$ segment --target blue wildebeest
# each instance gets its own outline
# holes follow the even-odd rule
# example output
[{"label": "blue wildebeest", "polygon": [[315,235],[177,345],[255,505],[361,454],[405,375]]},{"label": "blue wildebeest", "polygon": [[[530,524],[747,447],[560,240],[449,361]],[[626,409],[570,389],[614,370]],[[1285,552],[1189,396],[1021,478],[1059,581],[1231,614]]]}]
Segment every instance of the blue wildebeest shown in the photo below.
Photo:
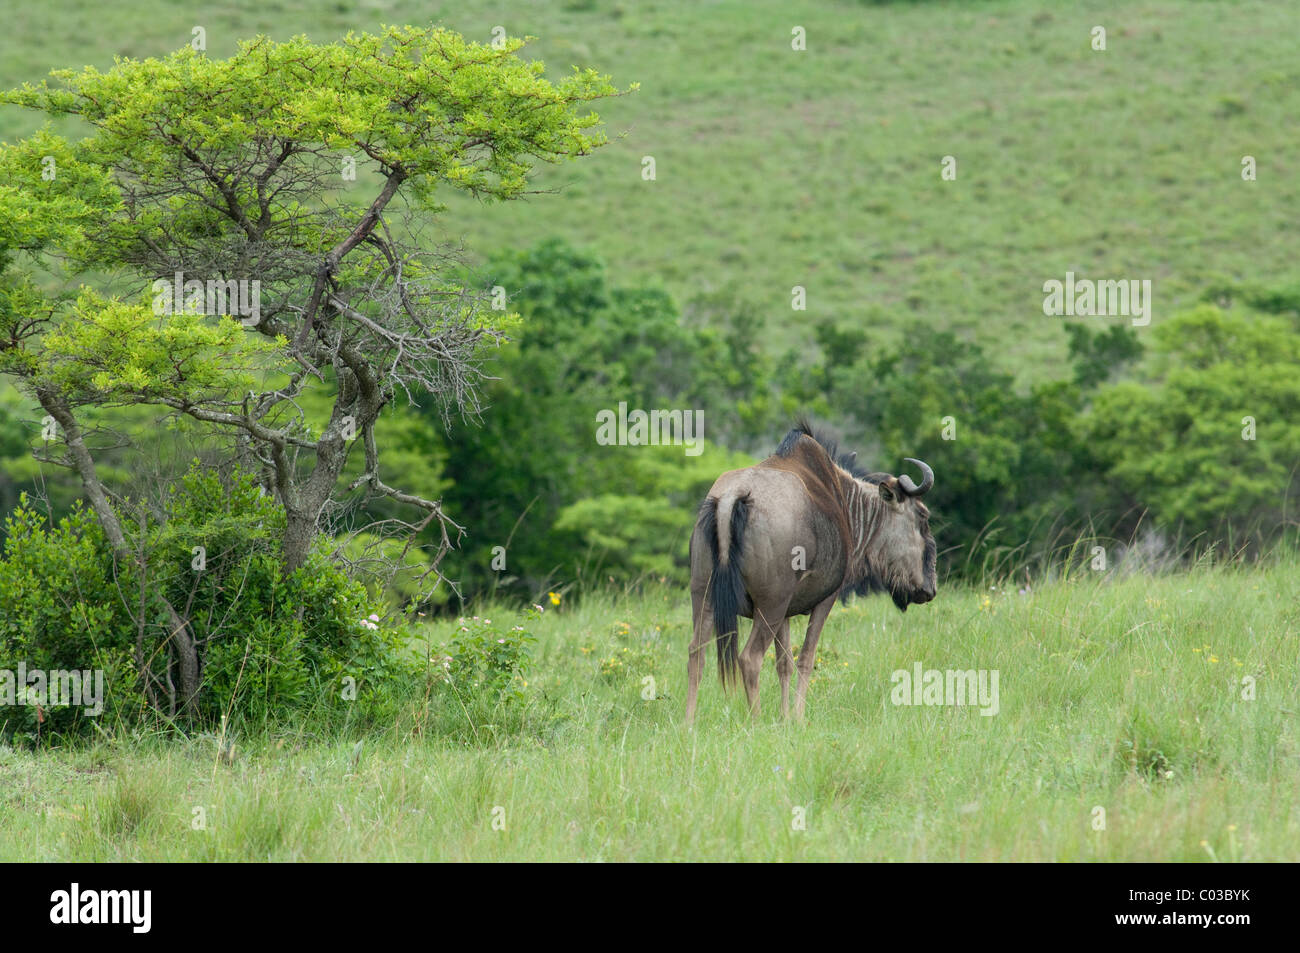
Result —
[{"label": "blue wildebeest", "polygon": [[[929,529],[929,510],[919,499],[933,486],[934,473],[923,461],[906,458],[924,473],[919,487],[909,477],[867,472],[855,465],[856,454],[838,455],[835,444],[802,422],[787,434],[774,455],[755,466],[722,474],[701,506],[690,544],[691,580],[694,630],[688,660],[687,724],[693,720],[707,642],[716,640],[720,678],[725,686],[741,676],[753,715],[759,713],[759,678],[765,652],[774,639],[783,715],[789,715],[789,680],[794,663],[789,635],[789,618],[809,614],[806,636],[799,652],[795,715],[802,719],[819,634],[837,597],[887,591],[899,609],[933,600],[936,592],[936,545]],[[754,619],[748,644],[737,654],[738,616]]]}]

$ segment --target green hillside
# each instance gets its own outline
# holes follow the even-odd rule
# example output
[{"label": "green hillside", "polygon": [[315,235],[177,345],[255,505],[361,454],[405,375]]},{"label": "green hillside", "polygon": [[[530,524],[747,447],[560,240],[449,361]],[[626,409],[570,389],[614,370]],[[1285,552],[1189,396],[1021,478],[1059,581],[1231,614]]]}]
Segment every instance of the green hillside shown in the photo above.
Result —
[{"label": "green hillside", "polygon": [[[196,11],[163,2],[135,3],[129,13],[101,3],[52,0],[15,9],[0,41],[0,81],[6,86],[40,78],[50,69],[161,54],[190,41],[192,27],[203,26],[211,55],[228,56],[238,40],[260,31],[282,39],[303,31],[319,41],[386,23],[442,23],[474,38],[491,39],[493,28],[539,37],[531,49],[553,71],[576,65],[596,67],[640,91],[607,104],[604,114],[614,143],[591,160],[544,171],[536,186],[561,193],[489,209],[456,196],[436,227],[437,238],[464,243],[474,256],[556,235],[599,251],[619,284],[663,284],[683,306],[698,294],[724,288],[757,304],[779,346],[808,338],[807,325],[826,320],[866,327],[892,341],[907,330],[948,328],[978,340],[1011,369],[1031,377],[1057,367],[1066,352],[1061,320],[1042,315],[1042,282],[1066,275],[1153,280],[1156,323],[1192,301],[1214,276],[1267,284],[1284,276],[1300,253],[1295,116],[1300,109],[1300,9],[1290,3],[1042,3],[802,4],[757,0],[703,4],[608,2],[300,2],[245,0]],[[0,113],[0,136],[10,140],[33,129],[37,118],[9,108]],[[1242,155],[1258,159],[1258,182],[1241,180]],[[791,287],[807,287],[808,311],[791,311]],[[940,180],[944,155],[957,158],[957,181]],[[1092,51],[1090,29],[1105,26],[1107,50]],[[795,25],[806,30],[807,50],[790,49]],[[642,179],[642,157],[654,156],[656,180]]]}]

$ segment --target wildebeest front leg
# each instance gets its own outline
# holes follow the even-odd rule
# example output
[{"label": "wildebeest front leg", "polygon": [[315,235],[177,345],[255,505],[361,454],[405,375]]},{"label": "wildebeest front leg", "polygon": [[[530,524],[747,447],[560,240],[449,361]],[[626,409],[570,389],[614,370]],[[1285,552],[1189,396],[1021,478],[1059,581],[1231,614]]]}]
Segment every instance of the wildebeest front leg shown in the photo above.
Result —
[{"label": "wildebeest front leg", "polygon": [[783,718],[789,718],[790,686],[790,680],[794,665],[790,642],[789,619],[785,618],[776,631],[775,642],[776,667],[781,689],[781,708]]},{"label": "wildebeest front leg", "polygon": [[763,660],[767,649],[785,620],[785,614],[788,604],[787,600],[779,605],[755,606],[754,619],[750,637],[738,660],[742,678],[752,715],[757,718],[760,712],[759,682]]},{"label": "wildebeest front leg", "polygon": [[806,695],[816,656],[816,648],[820,633],[838,594],[830,596],[814,608],[810,615],[805,638],[799,652],[797,664],[799,674],[796,691],[795,710],[796,718],[803,720],[804,714]]},{"label": "wildebeest front leg", "polygon": [[696,709],[699,688],[707,647],[712,638],[714,624],[712,611],[703,592],[698,593],[692,592],[693,614],[693,635],[689,650],[688,661],[688,685],[685,721],[688,726],[692,724]]}]

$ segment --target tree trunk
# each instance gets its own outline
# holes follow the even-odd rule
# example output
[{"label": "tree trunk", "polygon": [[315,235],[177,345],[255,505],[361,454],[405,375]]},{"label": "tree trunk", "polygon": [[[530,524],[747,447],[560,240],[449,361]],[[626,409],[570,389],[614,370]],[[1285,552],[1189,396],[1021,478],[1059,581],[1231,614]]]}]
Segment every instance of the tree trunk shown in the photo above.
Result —
[{"label": "tree trunk", "polygon": [[296,508],[286,511],[286,526],[282,541],[282,570],[286,576],[302,566],[305,562],[317,532],[317,521],[314,515],[310,516]]},{"label": "tree trunk", "polygon": [[[355,434],[372,423],[379,411],[355,399],[355,386],[345,378],[340,384],[340,390],[331,419],[316,446],[316,460],[310,476],[291,492],[292,499],[282,499],[286,514],[286,526],[282,542],[282,568],[286,575],[301,567],[305,562],[317,533],[320,514],[333,495],[348,459],[349,441],[344,438],[345,421],[349,421]],[[347,409],[354,409],[354,414],[346,413]]]},{"label": "tree trunk", "polygon": [[[147,560],[143,552],[138,554],[131,549],[118,516],[98,475],[94,459],[86,445],[79,425],[67,401],[51,387],[37,387],[36,396],[40,404],[62,429],[73,467],[80,479],[89,502],[117,559],[135,565],[143,581],[147,568]],[[197,649],[187,623],[164,597],[163,602],[169,617],[169,638],[176,649],[181,677],[180,711],[185,711],[198,694],[200,686],[200,663]],[[141,670],[140,676],[148,685],[148,674]]]},{"label": "tree trunk", "polygon": [[168,601],[163,599],[169,618],[170,637],[176,649],[181,681],[181,693],[179,711],[183,714],[197,697],[200,689],[200,662],[197,647],[189,630],[188,624]]}]

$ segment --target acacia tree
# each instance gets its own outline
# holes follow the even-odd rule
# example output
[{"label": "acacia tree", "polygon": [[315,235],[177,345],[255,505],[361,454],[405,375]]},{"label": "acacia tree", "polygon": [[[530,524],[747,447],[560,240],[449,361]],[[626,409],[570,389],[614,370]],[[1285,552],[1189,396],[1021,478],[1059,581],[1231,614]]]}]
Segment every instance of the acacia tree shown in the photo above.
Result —
[{"label": "acacia tree", "polygon": [[[454,188],[491,201],[524,197],[534,165],[585,155],[606,141],[586,103],[618,93],[605,77],[580,69],[554,83],[544,78],[542,64],[519,58],[520,39],[498,48],[472,43],[447,30],[401,27],[324,44],[256,38],[222,61],[187,48],[161,59],[119,60],[111,70],[57,71],[49,81],[0,94],[1,101],[88,123],[92,134],[74,145],[46,129],[0,153],[0,370],[16,378],[56,423],[65,452],[57,461],[74,469],[115,553],[129,559],[131,550],[83,430],[80,411],[146,403],[185,417],[225,439],[238,461],[253,468],[284,511],[283,570],[302,566],[355,443],[363,447],[365,470],[352,484],[412,508],[411,533],[429,529],[438,538],[434,567],[461,531],[438,503],[384,482],[374,425],[393,398],[434,399],[444,414],[476,411],[480,353],[505,333],[507,317],[452,278],[442,255],[421,242],[422,224],[439,211],[439,188]],[[22,266],[48,267],[53,259],[75,275],[108,276],[123,297],[107,297],[92,288],[50,294],[32,281]],[[197,662],[182,620],[170,607],[185,680],[197,677]],[[312,389],[329,395],[330,411],[323,425],[303,412],[302,399]],[[229,304],[242,290],[243,314]]]}]

